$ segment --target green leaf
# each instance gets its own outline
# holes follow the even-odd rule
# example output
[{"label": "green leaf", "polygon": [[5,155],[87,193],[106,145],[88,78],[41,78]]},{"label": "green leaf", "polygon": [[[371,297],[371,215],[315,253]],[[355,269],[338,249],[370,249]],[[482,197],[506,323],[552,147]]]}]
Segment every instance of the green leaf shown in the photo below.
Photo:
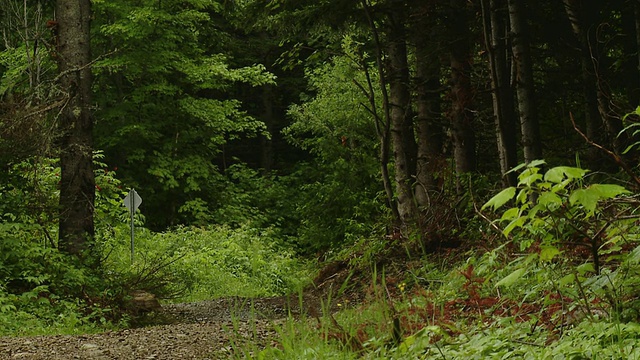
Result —
[{"label": "green leaf", "polygon": [[620,195],[631,193],[627,189],[622,186],[614,184],[592,184],[589,188],[598,193],[601,199],[609,199],[614,198]]},{"label": "green leaf", "polygon": [[598,201],[606,199],[610,199],[622,194],[628,193],[630,192],[620,185],[610,184],[593,184],[586,188],[575,190],[570,196],[569,200],[571,205],[582,205],[588,213],[587,215],[592,215],[595,211]]},{"label": "green leaf", "polygon": [[554,210],[561,206],[562,204],[562,199],[556,193],[548,192],[544,192],[539,196],[538,200],[538,204],[542,205],[549,209]]},{"label": "green leaf", "polygon": [[524,216],[520,216],[522,217],[517,218],[507,225],[503,231],[503,235],[507,236],[517,227],[522,227],[525,222],[528,219]]},{"label": "green leaf", "polygon": [[[624,115],[623,120],[624,122],[629,116],[636,115],[640,116],[640,106],[639,106],[635,109],[636,110],[632,112]],[[618,136],[620,136],[620,134],[632,127],[637,126],[640,124],[638,123],[633,123],[621,130]]]},{"label": "green leaf", "polygon": [[537,173],[530,173],[532,174],[527,174],[527,176],[521,176],[521,177],[518,184],[521,185],[525,185],[530,186],[534,183],[540,180],[542,180],[543,176],[541,174]]},{"label": "green leaf", "polygon": [[564,174],[561,170],[560,167],[554,167],[546,172],[543,178],[547,181],[554,182],[552,183],[557,183],[561,182],[564,178]]},{"label": "green leaf", "polygon": [[517,207],[513,207],[504,212],[501,218],[501,220],[511,220],[518,217],[520,213],[520,209]]},{"label": "green leaf", "polygon": [[589,262],[590,263],[586,263],[579,265],[576,269],[580,275],[583,275],[587,273],[595,273],[595,269],[594,264]]},{"label": "green leaf", "polygon": [[521,204],[525,204],[528,200],[528,195],[530,192],[530,190],[526,188],[522,188],[518,193],[516,197],[516,203]]},{"label": "green leaf", "polygon": [[538,168],[546,163],[545,161],[541,159],[536,159],[538,160],[534,160],[527,164],[527,167],[530,168]]},{"label": "green leaf", "polygon": [[540,260],[543,261],[551,261],[556,255],[561,254],[561,251],[557,248],[553,246],[543,246],[540,252]]},{"label": "green leaf", "polygon": [[[532,219],[532,221],[538,220],[539,222],[540,218],[538,217],[537,216],[538,212],[542,210],[546,210],[546,208],[544,207],[539,203],[530,209],[527,215],[528,218]],[[544,226],[544,222],[543,220],[540,226]]]},{"label": "green leaf", "polygon": [[544,191],[549,190],[551,189],[553,184],[550,182],[546,181],[542,181],[537,184],[537,186],[540,191]]},{"label": "green leaf", "polygon": [[546,172],[544,176],[545,180],[555,183],[561,183],[565,178],[570,179],[579,179],[583,177],[589,171],[587,170],[575,167],[562,166],[558,166],[551,169]]},{"label": "green leaf", "polygon": [[559,281],[558,279],[558,284],[560,287],[564,287],[574,282],[575,280],[575,274],[568,274],[560,279]]},{"label": "green leaf", "polygon": [[640,262],[640,246],[637,246],[637,247],[633,249],[629,255],[629,259],[628,261],[632,264],[639,264]]},{"label": "green leaf", "polygon": [[482,210],[492,206],[494,211],[502,206],[514,197],[516,189],[515,187],[510,187],[503,190],[497,194],[488,201],[483,205]]},{"label": "green leaf", "polygon": [[631,150],[636,147],[640,146],[640,142],[635,142],[627,147],[622,153],[622,154],[626,154]]},{"label": "green leaf", "polygon": [[526,166],[528,165],[524,163],[523,163],[521,164],[520,164],[516,166],[507,172],[507,174],[509,173],[516,172],[525,167]]},{"label": "green leaf", "polygon": [[597,203],[600,198],[599,194],[591,188],[585,189],[579,189],[574,191],[570,196],[569,201],[571,205],[582,205],[587,212],[588,216],[593,214],[595,210]]},{"label": "green leaf", "polygon": [[511,286],[518,281],[521,276],[526,272],[526,268],[519,268],[508,275],[501,280],[495,285],[496,287],[500,286],[504,286],[509,287]]}]

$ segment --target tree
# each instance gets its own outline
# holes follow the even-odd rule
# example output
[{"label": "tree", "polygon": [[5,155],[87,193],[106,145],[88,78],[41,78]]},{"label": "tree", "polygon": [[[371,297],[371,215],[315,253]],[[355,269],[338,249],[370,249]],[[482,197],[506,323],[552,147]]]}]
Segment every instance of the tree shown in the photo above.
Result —
[{"label": "tree", "polygon": [[52,4],[44,4],[40,1],[33,3],[16,0],[0,0],[0,32],[2,40],[0,44],[0,163],[14,163],[35,155],[45,155],[51,150],[52,138],[50,129],[54,126],[46,110],[58,101],[51,95],[57,93],[52,90],[51,81],[55,65],[49,54],[51,47],[51,37],[44,21],[53,13]]},{"label": "tree", "polygon": [[173,0],[159,2],[146,0],[138,2],[94,1],[94,7],[101,22],[95,35],[96,48],[106,56],[96,64],[97,114],[96,141],[130,186],[134,186],[144,194],[148,225],[154,230],[185,223],[206,223],[226,220],[225,215],[217,211],[227,202],[225,171],[231,164],[225,151],[230,141],[265,133],[265,124],[249,114],[237,95],[243,87],[257,87],[274,83],[275,77],[261,64],[231,67],[234,53],[232,35],[233,26],[227,22],[224,8],[217,2],[198,0],[181,1]]},{"label": "tree", "polygon": [[74,255],[82,256],[94,235],[94,215],[95,181],[93,169],[93,120],[91,112],[92,100],[91,50],[90,24],[91,20],[91,0],[56,0],[56,23],[52,25],[56,34],[58,67],[60,87],[65,101],[60,113],[58,128],[60,132],[60,164],[61,170],[60,193],[59,244],[60,249]]},{"label": "tree", "polygon": [[450,123],[456,168],[458,174],[468,173],[476,170],[476,144],[474,131],[472,126],[473,120],[472,101],[474,96],[471,84],[471,62],[470,33],[468,20],[469,16],[469,11],[467,2],[463,0],[451,0],[451,9],[448,20],[450,37],[451,37],[449,47],[451,74],[450,80],[451,84],[450,96],[451,100]]},{"label": "tree", "polygon": [[491,81],[496,140],[500,162],[500,166],[504,187],[515,186],[517,182],[516,172],[508,172],[518,164],[517,154],[516,127],[513,96],[510,86],[510,70],[508,65],[510,58],[507,45],[508,39],[506,30],[508,19],[506,14],[507,8],[505,2],[500,0],[482,0],[482,7],[485,46],[488,54]]},{"label": "tree", "polygon": [[[356,57],[361,69],[365,76],[366,82],[366,86],[357,82],[355,83],[361,90],[368,100],[367,109],[372,116],[374,121],[376,132],[380,146],[379,156],[380,170],[380,174],[384,189],[388,206],[392,213],[395,222],[401,222],[401,217],[395,197],[394,190],[389,171],[391,126],[390,120],[389,103],[386,81],[384,76],[385,70],[383,63],[383,50],[378,29],[371,13],[370,7],[367,1],[363,0],[362,5],[371,30],[371,38],[373,39],[374,47],[375,61],[373,67],[377,69],[377,76],[380,90],[376,91],[374,84],[374,80],[370,70],[370,65],[362,52]],[[378,108],[379,101],[377,93],[381,93],[382,116]]]},{"label": "tree", "polygon": [[507,0],[508,5],[510,25],[510,39],[512,47],[518,108],[524,153],[525,162],[529,163],[534,160],[542,158],[542,149],[541,145],[539,124],[535,102],[533,68],[529,42],[529,35],[522,2],[518,0]]},{"label": "tree", "polygon": [[[441,42],[436,37],[441,34],[439,21],[434,18],[438,10],[427,1],[422,1],[412,8],[413,17],[418,20],[411,24],[411,38],[415,51],[415,78],[416,124],[417,152],[415,182],[415,198],[419,207],[425,208],[433,205],[431,193],[440,191],[439,180],[443,180],[444,158],[442,151],[445,135],[443,129],[441,92],[442,94],[442,85],[440,81],[442,74],[442,65],[438,51]],[[434,36],[425,36],[426,32]]]},{"label": "tree", "polygon": [[[582,80],[585,111],[586,133],[587,137],[596,143],[609,147],[618,152],[623,151],[621,138],[617,136],[622,128],[620,117],[615,112],[610,81],[606,74],[610,61],[607,54],[610,50],[605,47],[607,35],[604,29],[603,22],[606,15],[605,4],[599,1],[585,0],[564,0],[566,14],[574,34],[581,61],[581,76]],[[602,160],[603,155],[599,150],[593,148],[590,153],[590,160],[593,168],[600,169],[604,166]]]},{"label": "tree", "polygon": [[415,205],[412,187],[412,177],[415,173],[416,144],[412,121],[411,95],[409,89],[409,68],[406,43],[407,39],[406,28],[406,10],[402,3],[392,2],[389,6],[389,12],[386,31],[387,35],[386,51],[388,58],[388,67],[382,76],[385,76],[389,85],[389,101],[388,106],[391,128],[391,139],[393,150],[395,172],[396,194],[399,212],[402,223],[406,226],[416,221],[417,209]]},{"label": "tree", "polygon": [[[301,216],[301,221],[296,225],[300,242],[309,250],[325,249],[328,245],[340,243],[367,228],[357,224],[369,224],[381,207],[377,200],[373,200],[380,191],[378,148],[375,125],[371,120],[371,108],[365,107],[367,99],[359,85],[367,82],[366,73],[348,55],[336,55],[323,66],[307,71],[310,92],[316,95],[299,105],[291,105],[288,114],[293,122],[284,130],[290,141],[302,149],[309,151],[314,157],[307,163],[298,163],[301,184],[292,196],[296,202],[296,215]],[[345,40],[345,46],[350,46],[352,40]],[[372,70],[370,75],[375,78],[377,74]],[[353,50],[345,49],[346,53],[351,54]]]}]

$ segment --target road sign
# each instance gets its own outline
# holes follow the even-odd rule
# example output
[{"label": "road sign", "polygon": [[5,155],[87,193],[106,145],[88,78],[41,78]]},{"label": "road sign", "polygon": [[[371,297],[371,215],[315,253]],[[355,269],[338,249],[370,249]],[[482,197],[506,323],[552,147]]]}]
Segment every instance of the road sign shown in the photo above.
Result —
[{"label": "road sign", "polygon": [[131,263],[133,266],[134,260],[134,213],[142,203],[142,199],[137,193],[134,188],[124,197],[124,204],[130,212],[131,241]]},{"label": "road sign", "polygon": [[142,199],[135,190],[136,189],[132,189],[125,197],[124,200],[124,204],[130,212],[134,213],[138,209],[142,202]]}]

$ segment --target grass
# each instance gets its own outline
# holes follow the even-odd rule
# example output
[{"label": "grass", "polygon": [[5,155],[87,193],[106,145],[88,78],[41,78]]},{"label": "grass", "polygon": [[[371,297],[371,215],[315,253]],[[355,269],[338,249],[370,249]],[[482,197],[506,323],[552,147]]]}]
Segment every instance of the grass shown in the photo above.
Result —
[{"label": "grass", "polygon": [[[127,326],[127,316],[122,317],[118,307],[125,303],[127,294],[134,290],[146,290],[167,301],[178,302],[189,302],[229,296],[249,297],[268,297],[296,291],[310,281],[310,266],[278,246],[278,240],[269,229],[258,230],[245,227],[234,229],[222,226],[214,226],[207,228],[181,228],[163,233],[155,233],[140,227],[136,232],[136,263],[131,264],[128,231],[127,226],[113,226],[107,235],[100,238],[105,254],[100,275],[84,275],[79,271],[71,272],[62,279],[70,284],[68,288],[81,289],[79,298],[68,297],[62,298],[48,290],[62,285],[48,282],[49,277],[43,276],[42,285],[18,294],[5,291],[0,283],[0,336],[12,336],[93,333]],[[88,283],[94,284],[97,291],[84,292]]]},{"label": "grass", "polygon": [[[408,358],[463,359],[494,359],[515,358],[538,359],[640,359],[640,352],[635,345],[640,339],[635,292],[637,286],[638,262],[630,260],[617,268],[606,268],[597,276],[588,262],[577,264],[556,257],[553,261],[545,260],[535,253],[515,256],[512,248],[505,244],[481,254],[477,250],[412,259],[382,268],[369,265],[378,263],[375,256],[351,257],[352,276],[327,276],[345,283],[334,283],[333,288],[347,292],[336,297],[322,297],[316,306],[317,314],[304,313],[272,324],[274,331],[265,342],[259,327],[234,318],[228,330],[233,335],[228,355],[235,358],[281,359],[404,359]],[[298,290],[309,280],[310,267],[277,247],[268,230],[214,228],[190,228],[159,234],[141,231],[138,238],[138,262],[132,267],[128,262],[127,244],[114,235],[109,259],[106,263],[114,277],[123,276],[137,285],[152,285],[170,281],[189,285],[190,294],[182,297],[178,301],[191,301],[222,296],[271,296]],[[65,334],[95,332],[119,326],[102,320],[99,311],[92,313],[90,318],[82,314],[82,306],[68,301],[55,303],[33,291],[33,299],[4,296],[0,301],[0,325],[4,335]],[[356,303],[347,295],[357,290],[361,296]]]},{"label": "grass", "polygon": [[[251,353],[259,359],[499,359],[514,358],[537,359],[640,359],[640,349],[635,345],[640,339],[640,323],[622,320],[594,288],[579,290],[579,282],[559,283],[576,267],[568,263],[547,263],[528,256],[512,258],[504,247],[478,256],[470,254],[455,265],[442,266],[437,260],[426,258],[401,271],[387,274],[371,272],[361,289],[368,294],[365,301],[332,313],[329,306],[324,306],[319,321],[305,317],[289,320],[278,326],[274,344],[263,349],[253,348]],[[398,329],[400,338],[393,338]],[[582,279],[582,286],[589,281]]]}]

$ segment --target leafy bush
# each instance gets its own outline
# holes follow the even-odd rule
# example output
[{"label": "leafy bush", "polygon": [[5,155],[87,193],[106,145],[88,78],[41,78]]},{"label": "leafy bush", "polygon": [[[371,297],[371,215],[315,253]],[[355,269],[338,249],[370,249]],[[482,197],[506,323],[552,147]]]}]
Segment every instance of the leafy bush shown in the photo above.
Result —
[{"label": "leafy bush", "polygon": [[[635,345],[640,336],[640,328],[636,322],[623,323],[607,316],[609,307],[590,298],[588,304],[579,299],[580,286],[577,281],[567,281],[564,275],[576,273],[581,277],[581,284],[586,284],[585,274],[590,279],[589,272],[575,271],[570,262],[557,262],[542,261],[537,253],[515,257],[510,246],[506,244],[483,254],[471,255],[457,264],[447,264],[441,269],[430,262],[436,258],[426,259],[423,269],[412,269],[406,282],[398,279],[372,283],[383,295],[371,301],[332,315],[325,311],[319,327],[305,322],[285,324],[279,331],[279,346],[266,349],[259,354],[264,359],[325,358],[391,359],[428,358],[465,359],[495,359],[518,358],[536,359],[593,358],[634,359],[640,355]],[[394,318],[398,320],[401,337],[395,340],[393,335]]]},{"label": "leafy bush", "polygon": [[380,165],[378,160],[379,150],[374,120],[362,103],[367,103],[367,99],[354,81],[366,83],[365,75],[352,60],[345,56],[338,56],[321,68],[308,72],[307,77],[313,97],[305,97],[303,104],[291,106],[288,112],[293,121],[284,131],[290,143],[310,153],[314,158],[307,163],[301,163],[293,176],[298,190],[296,213],[301,222],[297,233],[300,246],[309,253],[351,243],[360,236],[367,234],[380,215],[385,212],[382,197],[382,186],[379,179]]},{"label": "leafy bush", "polygon": [[112,277],[125,282],[129,288],[147,290],[163,298],[177,298],[182,301],[207,299],[224,296],[274,296],[293,291],[303,285],[307,276],[302,269],[302,265],[294,258],[292,253],[278,247],[279,240],[273,237],[269,230],[260,230],[244,227],[233,229],[223,226],[215,226],[206,228],[182,227],[163,233],[153,233],[144,229],[137,230],[135,240],[135,263],[130,267],[130,255],[128,231],[125,227],[120,228],[112,239],[110,254],[105,263],[106,268],[113,272]]},{"label": "leafy bush", "polygon": [[[4,285],[0,289],[0,334],[37,334],[50,331],[61,332],[96,331],[96,323],[103,327],[118,317],[110,310],[107,302],[95,303],[90,300],[104,291],[106,284],[102,281],[98,269],[88,269],[73,258],[57,251],[57,218],[59,171],[55,160],[44,158],[32,158],[11,166],[0,189],[0,281]],[[118,197],[118,182],[108,171],[98,170],[96,176],[98,195],[96,205],[99,232],[117,222],[119,208],[113,206],[114,199]],[[99,167],[105,166],[96,162]],[[97,153],[96,160],[101,157]]]},{"label": "leafy bush", "polygon": [[[296,260],[291,252],[281,248],[284,241],[277,232],[266,227],[276,213],[262,215],[258,209],[269,196],[278,197],[279,186],[273,186],[270,194],[266,187],[258,189],[264,196],[260,198],[244,197],[228,204],[247,217],[236,217],[235,228],[223,226],[178,228],[164,233],[153,233],[143,227],[145,219],[140,212],[135,214],[135,235],[136,261],[131,267],[129,214],[122,202],[125,192],[116,176],[116,170],[101,162],[102,153],[95,154],[96,193],[95,213],[96,235],[92,245],[101,265],[96,269],[87,269],[74,258],[57,251],[57,213],[59,170],[52,159],[35,159],[13,166],[0,190],[0,284],[0,334],[30,334],[48,332],[92,331],[128,319],[119,313],[133,290],[147,290],[161,298],[202,299],[220,296],[263,296],[276,295],[295,290],[308,277],[302,264]],[[240,167],[235,172],[238,178],[236,194],[241,194],[243,187],[256,182],[256,173]],[[255,204],[255,211],[244,211]],[[263,226],[260,231],[252,226]]]},{"label": "leafy bush", "polygon": [[515,202],[512,207],[504,211],[499,221],[507,224],[502,231],[507,238],[516,229],[515,238],[522,251],[534,245],[539,247],[542,260],[551,260],[561,252],[560,246],[576,255],[580,248],[586,248],[593,261],[596,273],[600,271],[601,255],[612,254],[621,250],[623,244],[635,240],[624,235],[631,224],[624,215],[630,209],[619,197],[630,192],[618,184],[585,184],[588,171],[575,167],[560,166],[549,169],[544,175],[539,172],[543,161],[536,161],[517,167],[514,171],[524,169],[519,176],[518,186],[505,189],[488,201],[483,207],[497,210],[511,201]]},{"label": "leafy bush", "polygon": [[[640,307],[636,297],[640,286],[640,230],[637,224],[637,199],[625,196],[630,192],[618,184],[587,184],[585,176],[589,171],[578,168],[561,166],[549,169],[544,175],[540,173],[541,160],[519,168],[525,170],[520,174],[518,187],[506,188],[486,203],[484,208],[498,209],[513,200],[515,204],[503,213],[499,221],[507,224],[502,232],[507,236],[513,235],[514,241],[520,245],[521,250],[535,249],[541,262],[558,262],[557,258],[562,254],[570,267],[565,272],[556,276],[558,286],[570,290],[564,293],[574,299],[580,299],[590,313],[589,303],[603,300],[609,303],[611,314],[622,320],[638,320]],[[511,283],[527,272],[524,268],[519,268],[502,281]]]}]

